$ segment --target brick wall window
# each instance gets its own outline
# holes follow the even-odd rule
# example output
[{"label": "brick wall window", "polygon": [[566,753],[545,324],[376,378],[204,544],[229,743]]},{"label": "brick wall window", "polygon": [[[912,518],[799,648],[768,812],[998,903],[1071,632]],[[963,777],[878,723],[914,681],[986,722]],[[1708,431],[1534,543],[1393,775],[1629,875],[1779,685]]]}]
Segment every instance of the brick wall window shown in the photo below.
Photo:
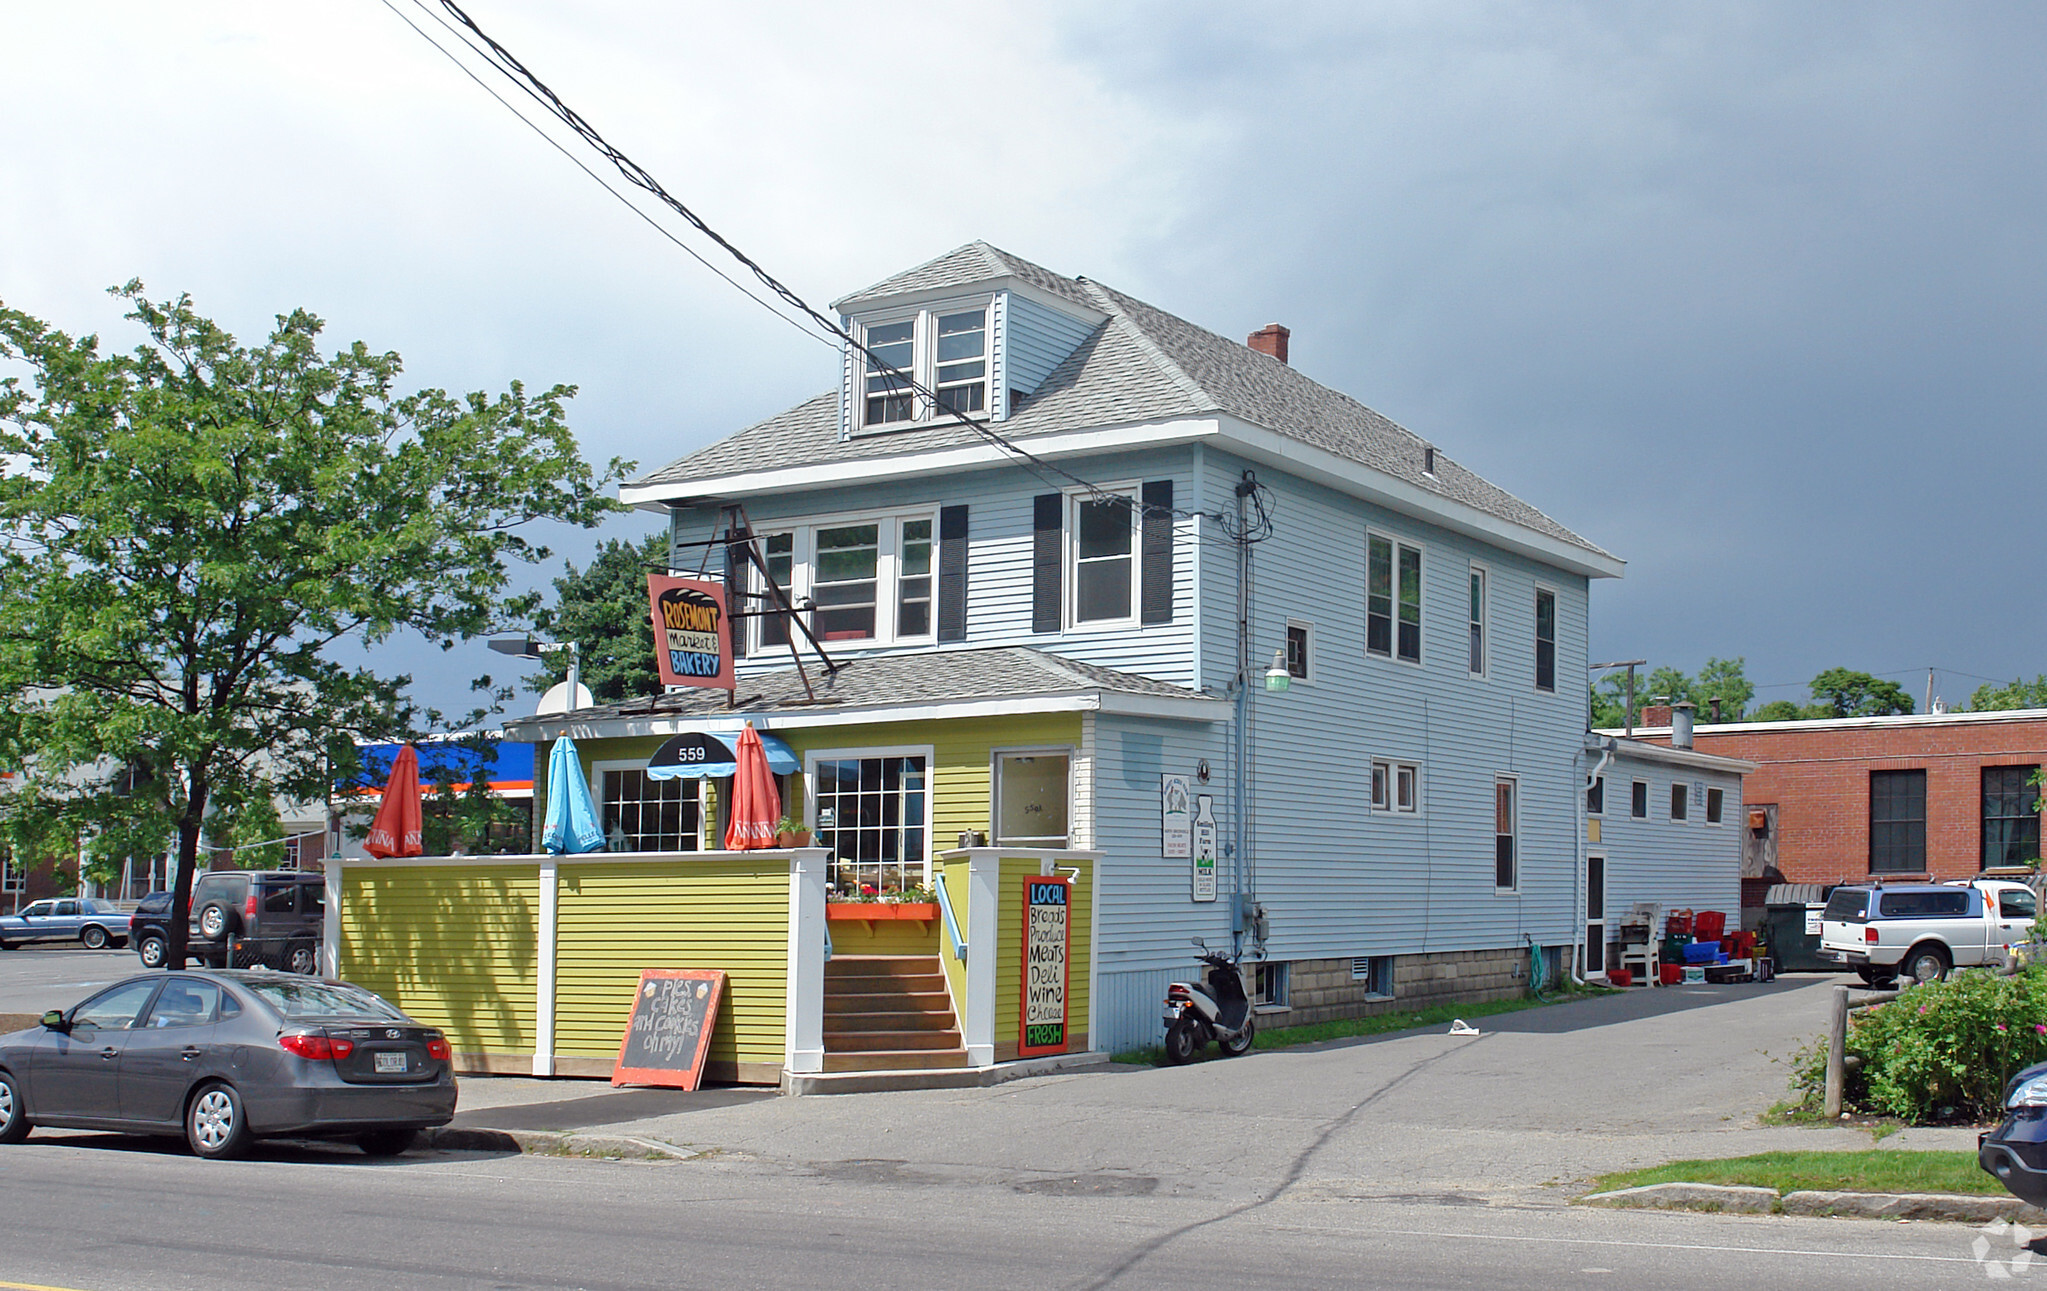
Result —
[{"label": "brick wall window", "polygon": [[2038,767],[2021,765],[1982,767],[1981,864],[1985,867],[2024,864],[2040,856],[2039,793],[2030,782]]},{"label": "brick wall window", "polygon": [[1923,873],[1926,869],[1926,771],[1922,769],[1870,772],[1870,807],[1869,860],[1870,874]]}]

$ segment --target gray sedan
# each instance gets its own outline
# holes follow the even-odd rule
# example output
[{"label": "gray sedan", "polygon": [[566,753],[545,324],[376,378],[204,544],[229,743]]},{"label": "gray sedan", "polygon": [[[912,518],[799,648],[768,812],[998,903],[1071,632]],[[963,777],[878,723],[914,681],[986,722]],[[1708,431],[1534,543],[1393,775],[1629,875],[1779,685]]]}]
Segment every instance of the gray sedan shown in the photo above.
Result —
[{"label": "gray sedan", "polygon": [[16,915],[0,917],[0,949],[6,949],[15,944],[39,941],[78,941],[93,949],[124,945],[127,939],[129,914],[111,902],[94,898],[57,898],[35,901]]},{"label": "gray sedan", "polygon": [[257,1136],[352,1138],[371,1155],[393,1155],[410,1147],[420,1129],[447,1124],[454,1114],[457,1092],[448,1043],[441,1031],[419,1025],[377,995],[349,984],[262,972],[190,972],[133,976],[64,1011],[51,1011],[37,1027],[0,1038],[0,1143],[20,1142],[35,1125],[142,1133],[183,1133],[195,1154],[211,1159],[238,1155]]}]

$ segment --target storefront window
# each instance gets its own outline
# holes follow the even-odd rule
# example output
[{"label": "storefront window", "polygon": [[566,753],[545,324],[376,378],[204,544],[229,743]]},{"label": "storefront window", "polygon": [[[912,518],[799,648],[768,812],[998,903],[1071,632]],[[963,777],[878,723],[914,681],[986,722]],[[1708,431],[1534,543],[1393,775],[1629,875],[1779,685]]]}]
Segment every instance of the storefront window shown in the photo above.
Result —
[{"label": "storefront window", "polygon": [[605,770],[601,811],[607,850],[617,852],[672,852],[701,850],[700,781],[692,779],[653,780],[641,769]]},{"label": "storefront window", "polygon": [[927,885],[927,770],[924,756],[893,756],[820,758],[815,767],[814,826],[817,844],[832,850],[831,886],[839,895],[885,895]]},{"label": "storefront window", "polygon": [[1064,751],[1008,753],[997,754],[995,790],[995,844],[1041,848],[1065,848],[1069,839],[1070,758]]}]

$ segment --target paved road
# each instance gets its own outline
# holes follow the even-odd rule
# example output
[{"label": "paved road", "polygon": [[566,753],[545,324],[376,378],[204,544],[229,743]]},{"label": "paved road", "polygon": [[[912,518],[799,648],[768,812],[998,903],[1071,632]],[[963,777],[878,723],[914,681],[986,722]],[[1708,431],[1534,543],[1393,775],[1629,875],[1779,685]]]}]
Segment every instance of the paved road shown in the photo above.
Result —
[{"label": "paved road", "polygon": [[[349,1149],[267,1144],[251,1162],[201,1163],[172,1146],[107,1136],[47,1134],[0,1152],[7,1184],[0,1207],[0,1281],[109,1291],[132,1288],[340,1285],[423,1287],[890,1286],[1421,1286],[1554,1287],[1562,1284],[1925,1287],[1979,1279],[1969,1227],[1594,1211],[1567,1205],[1591,1174],[1679,1157],[1736,1155],[1772,1147],[1866,1147],[1857,1130],[1761,1126],[1757,1115],[1784,1092],[1783,1057],[1821,1026],[1830,979],[1798,978],[1770,986],[1641,991],[1486,1020],[1474,1039],[1428,1031],[1155,1070],[1128,1068],[1035,1079],[989,1089],[787,1099],[752,1091],[614,1091],[601,1083],[473,1078],[464,1082],[462,1123],[644,1134],[702,1152],[688,1162],[648,1163],[424,1152],[377,1164]],[[1967,1131],[1914,1132],[1919,1146],[1966,1146]],[[48,963],[89,963],[80,952],[48,952]],[[5,957],[0,976],[33,962]]]},{"label": "paved road", "polygon": [[0,1014],[36,1014],[77,1003],[98,987],[143,970],[135,954],[128,949],[89,950],[77,944],[37,944],[0,952]]}]

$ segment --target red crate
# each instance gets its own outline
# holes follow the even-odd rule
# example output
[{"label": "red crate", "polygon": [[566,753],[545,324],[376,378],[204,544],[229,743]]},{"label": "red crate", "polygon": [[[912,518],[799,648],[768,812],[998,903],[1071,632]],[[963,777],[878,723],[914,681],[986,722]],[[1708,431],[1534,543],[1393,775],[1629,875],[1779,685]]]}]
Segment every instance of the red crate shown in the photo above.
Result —
[{"label": "red crate", "polygon": [[1720,940],[1726,925],[1726,915],[1721,911],[1698,911],[1693,918],[1693,932],[1696,940],[1703,941]]}]

